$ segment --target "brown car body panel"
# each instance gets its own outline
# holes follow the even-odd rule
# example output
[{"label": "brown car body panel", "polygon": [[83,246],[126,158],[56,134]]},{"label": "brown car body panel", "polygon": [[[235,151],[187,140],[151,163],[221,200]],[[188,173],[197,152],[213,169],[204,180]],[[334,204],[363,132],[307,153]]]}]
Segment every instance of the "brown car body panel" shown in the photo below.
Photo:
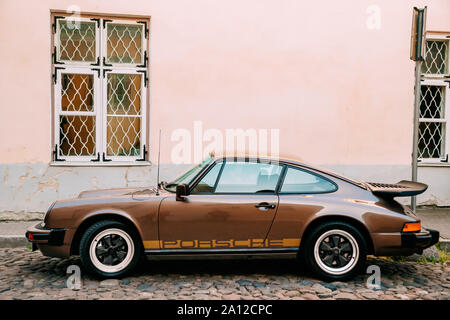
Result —
[{"label": "brown car body panel", "polygon": [[[127,220],[134,225],[142,239],[158,239],[158,210],[160,202],[166,193],[161,192],[160,196],[155,196],[155,192],[150,189],[142,188],[126,188],[119,192],[119,189],[114,189],[111,197],[108,190],[102,190],[101,196],[94,192],[97,195],[93,197],[87,197],[85,192],[81,198],[63,201],[58,201],[53,207],[51,211],[52,213],[45,222],[49,228],[66,228],[67,230],[64,240],[64,246],[70,246],[77,230],[84,223],[92,219],[96,220],[109,217],[120,217]],[[72,251],[64,249],[65,253]]]},{"label": "brown car body panel", "polygon": [[[278,205],[278,195],[226,195],[222,194],[202,195],[195,194],[187,196],[185,201],[176,201],[174,196],[167,197],[162,201],[160,209],[160,240],[164,242],[169,241],[190,241],[194,240],[202,241],[202,245],[187,242],[182,248],[220,248],[257,247],[265,240],[274,219]],[[264,211],[257,209],[255,205],[262,202],[274,203],[275,208]],[[240,246],[238,243],[222,243],[230,240],[243,241]],[[221,241],[222,245],[209,243],[210,240]],[[249,240],[253,240],[254,245],[245,245],[245,242]],[[161,249],[166,249],[172,247],[166,245]]]},{"label": "brown car body panel", "polygon": [[[190,194],[182,201],[176,201],[174,193],[162,189],[158,195],[152,188],[129,188],[87,191],[80,193],[78,198],[55,202],[49,210],[44,221],[46,229],[66,229],[63,243],[57,246],[34,241],[45,256],[67,257],[75,253],[81,233],[90,222],[110,217],[119,217],[134,225],[140,236],[147,253],[181,252],[192,253],[211,250],[235,251],[242,250],[262,251],[272,249],[299,249],[304,232],[312,225],[326,219],[340,219],[354,224],[369,237],[368,241],[375,255],[407,255],[415,252],[416,248],[402,248],[401,233],[404,223],[418,221],[407,209],[391,199],[374,195],[367,186],[330,172],[326,171],[295,161],[279,160],[279,164],[304,169],[317,174],[336,184],[338,190],[328,193],[306,194]],[[273,209],[261,210],[254,205],[265,202],[275,205]],[[190,189],[200,179],[201,174],[189,185]],[[229,158],[225,157],[211,162],[209,166]],[[39,229],[31,228],[30,232],[46,232]]]}]

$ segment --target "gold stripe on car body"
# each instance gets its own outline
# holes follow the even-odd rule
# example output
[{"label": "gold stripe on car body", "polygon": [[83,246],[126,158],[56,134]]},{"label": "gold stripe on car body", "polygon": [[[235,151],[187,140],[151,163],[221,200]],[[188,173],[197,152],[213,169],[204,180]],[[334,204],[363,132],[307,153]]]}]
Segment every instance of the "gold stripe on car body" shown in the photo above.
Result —
[{"label": "gold stripe on car body", "polygon": [[285,248],[294,247],[298,248],[301,240],[300,238],[286,238],[282,239],[257,239],[237,240],[233,239],[227,240],[159,240],[151,240],[143,241],[144,249],[193,249],[200,248],[204,249],[215,248],[221,249],[232,248],[265,248],[278,247]]},{"label": "gold stripe on car body", "polygon": [[283,247],[299,247],[301,239],[299,238],[287,238],[283,239]]},{"label": "gold stripe on car body", "polygon": [[144,248],[147,249],[159,249],[160,247],[160,241],[156,240],[152,240],[148,241],[143,241]]}]

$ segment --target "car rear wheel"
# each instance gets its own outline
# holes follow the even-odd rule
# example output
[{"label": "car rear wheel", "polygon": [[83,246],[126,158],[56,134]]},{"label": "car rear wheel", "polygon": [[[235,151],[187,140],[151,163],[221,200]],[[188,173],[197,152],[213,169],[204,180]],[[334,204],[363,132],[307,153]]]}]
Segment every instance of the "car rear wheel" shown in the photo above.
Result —
[{"label": "car rear wheel", "polygon": [[142,244],[138,235],[135,230],[127,225],[117,221],[111,220],[106,220],[95,223],[86,230],[81,239],[80,244],[80,257],[83,264],[87,271],[97,276],[105,278],[112,278],[124,276],[133,270],[139,262],[142,256]]},{"label": "car rear wheel", "polygon": [[302,252],[303,256],[303,260],[314,273],[319,277],[327,281],[334,281],[347,280],[353,277],[362,271],[366,261],[367,251],[367,243],[360,231],[352,225],[344,222],[328,222],[314,228],[306,237]]}]

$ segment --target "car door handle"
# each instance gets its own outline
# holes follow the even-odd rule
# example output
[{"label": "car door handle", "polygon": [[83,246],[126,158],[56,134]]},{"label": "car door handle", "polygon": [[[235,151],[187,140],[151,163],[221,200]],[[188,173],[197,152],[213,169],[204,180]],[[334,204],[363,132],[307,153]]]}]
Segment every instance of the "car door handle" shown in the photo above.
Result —
[{"label": "car door handle", "polygon": [[270,204],[266,202],[262,202],[260,203],[255,205],[256,208],[261,209],[273,209],[277,206],[274,204]]}]

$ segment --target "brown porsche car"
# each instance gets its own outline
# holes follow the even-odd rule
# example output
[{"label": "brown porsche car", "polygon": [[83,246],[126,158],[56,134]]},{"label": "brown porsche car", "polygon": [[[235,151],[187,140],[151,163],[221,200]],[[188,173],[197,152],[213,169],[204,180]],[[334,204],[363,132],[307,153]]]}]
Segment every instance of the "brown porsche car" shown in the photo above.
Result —
[{"label": "brown porsche car", "polygon": [[43,222],[28,230],[25,237],[46,256],[63,258],[78,254],[86,270],[102,277],[119,277],[131,271],[145,255],[152,258],[170,257],[238,257],[243,256],[298,257],[318,276],[327,280],[347,280],[363,270],[367,255],[411,255],[438,242],[439,232],[422,228],[420,221],[409,209],[393,199],[398,196],[413,196],[425,191],[428,185],[406,181],[390,184],[360,182],[296,161],[241,157],[216,157],[207,159],[171,182],[163,182],[156,188],[131,188],[85,191],[76,198],[52,203]]}]

